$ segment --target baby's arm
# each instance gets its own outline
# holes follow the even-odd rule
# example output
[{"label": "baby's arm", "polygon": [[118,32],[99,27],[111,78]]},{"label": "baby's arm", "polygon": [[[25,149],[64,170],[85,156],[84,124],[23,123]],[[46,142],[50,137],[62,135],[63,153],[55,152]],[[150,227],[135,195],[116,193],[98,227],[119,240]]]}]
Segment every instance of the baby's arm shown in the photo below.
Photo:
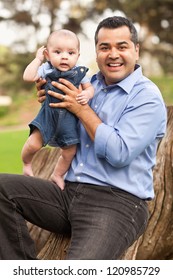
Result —
[{"label": "baby's arm", "polygon": [[77,95],[76,99],[78,103],[83,104],[83,105],[88,103],[89,100],[93,97],[94,93],[94,89],[92,85],[90,84],[92,83],[87,82],[89,83],[85,83],[81,85],[82,88],[82,92]]},{"label": "baby's arm", "polygon": [[37,81],[39,77],[38,74],[38,69],[40,65],[41,65],[44,60],[45,56],[44,58],[44,52],[46,48],[43,46],[37,50],[36,56],[34,60],[27,66],[24,72],[23,77],[24,80],[29,82],[33,82]]}]

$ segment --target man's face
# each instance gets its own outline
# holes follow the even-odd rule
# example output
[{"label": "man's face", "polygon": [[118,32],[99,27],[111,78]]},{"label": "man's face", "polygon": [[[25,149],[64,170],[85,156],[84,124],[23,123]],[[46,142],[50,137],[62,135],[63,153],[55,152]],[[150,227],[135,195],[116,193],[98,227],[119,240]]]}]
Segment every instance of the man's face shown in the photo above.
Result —
[{"label": "man's face", "polygon": [[98,41],[96,47],[96,58],[98,66],[103,75],[105,79],[105,84],[110,85],[119,82],[125,78],[134,71],[134,69],[136,62],[139,58],[139,45],[135,46],[131,39],[131,34],[127,26],[122,27],[113,29],[103,28],[100,29],[98,35]]}]

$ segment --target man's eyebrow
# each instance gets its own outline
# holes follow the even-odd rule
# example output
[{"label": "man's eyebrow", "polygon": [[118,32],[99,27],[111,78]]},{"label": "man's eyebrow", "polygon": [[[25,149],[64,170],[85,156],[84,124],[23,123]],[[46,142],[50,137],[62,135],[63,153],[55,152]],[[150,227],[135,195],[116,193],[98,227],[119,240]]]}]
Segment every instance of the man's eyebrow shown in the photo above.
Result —
[{"label": "man's eyebrow", "polygon": [[[121,42],[117,42],[116,45],[128,45],[128,42],[126,41],[119,41]],[[110,45],[110,43],[104,42],[103,42],[98,45],[100,46],[106,46]]]},{"label": "man's eyebrow", "polygon": [[100,46],[105,46],[109,45],[109,43],[103,42],[98,45]]},{"label": "man's eyebrow", "polygon": [[128,42],[126,41],[122,41],[117,43],[119,45],[125,44],[128,45]]}]

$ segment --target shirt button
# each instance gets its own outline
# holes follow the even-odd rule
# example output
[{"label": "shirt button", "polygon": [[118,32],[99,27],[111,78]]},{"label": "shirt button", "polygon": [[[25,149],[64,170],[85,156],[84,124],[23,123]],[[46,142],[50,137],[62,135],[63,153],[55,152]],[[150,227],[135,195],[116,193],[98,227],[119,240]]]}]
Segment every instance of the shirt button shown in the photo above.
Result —
[{"label": "shirt button", "polygon": [[104,92],[107,92],[107,89],[104,89]]},{"label": "shirt button", "polygon": [[84,164],[82,163],[80,163],[81,168]]},{"label": "shirt button", "polygon": [[86,144],[85,147],[88,148],[89,148],[89,144]]},{"label": "shirt button", "polygon": [[80,176],[77,176],[77,181],[80,181]]},{"label": "shirt button", "polygon": [[93,107],[97,108],[99,106],[96,105]]}]

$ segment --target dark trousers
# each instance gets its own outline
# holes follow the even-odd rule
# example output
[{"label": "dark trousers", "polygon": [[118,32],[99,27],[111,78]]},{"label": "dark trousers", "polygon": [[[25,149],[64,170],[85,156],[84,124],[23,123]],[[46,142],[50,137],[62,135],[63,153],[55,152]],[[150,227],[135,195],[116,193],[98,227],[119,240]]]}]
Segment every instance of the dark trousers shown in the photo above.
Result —
[{"label": "dark trousers", "polygon": [[21,259],[36,259],[37,257],[35,252],[34,243],[30,237],[25,220],[49,231],[58,233],[71,234],[71,243],[67,255],[67,259],[71,259],[87,260],[91,259],[95,260],[118,259],[124,252],[144,231],[146,227],[148,219],[148,208],[146,202],[128,193],[115,188],[91,185],[87,184],[67,182],[64,192],[53,183],[49,181],[21,175],[4,174],[0,174],[0,259]]}]

